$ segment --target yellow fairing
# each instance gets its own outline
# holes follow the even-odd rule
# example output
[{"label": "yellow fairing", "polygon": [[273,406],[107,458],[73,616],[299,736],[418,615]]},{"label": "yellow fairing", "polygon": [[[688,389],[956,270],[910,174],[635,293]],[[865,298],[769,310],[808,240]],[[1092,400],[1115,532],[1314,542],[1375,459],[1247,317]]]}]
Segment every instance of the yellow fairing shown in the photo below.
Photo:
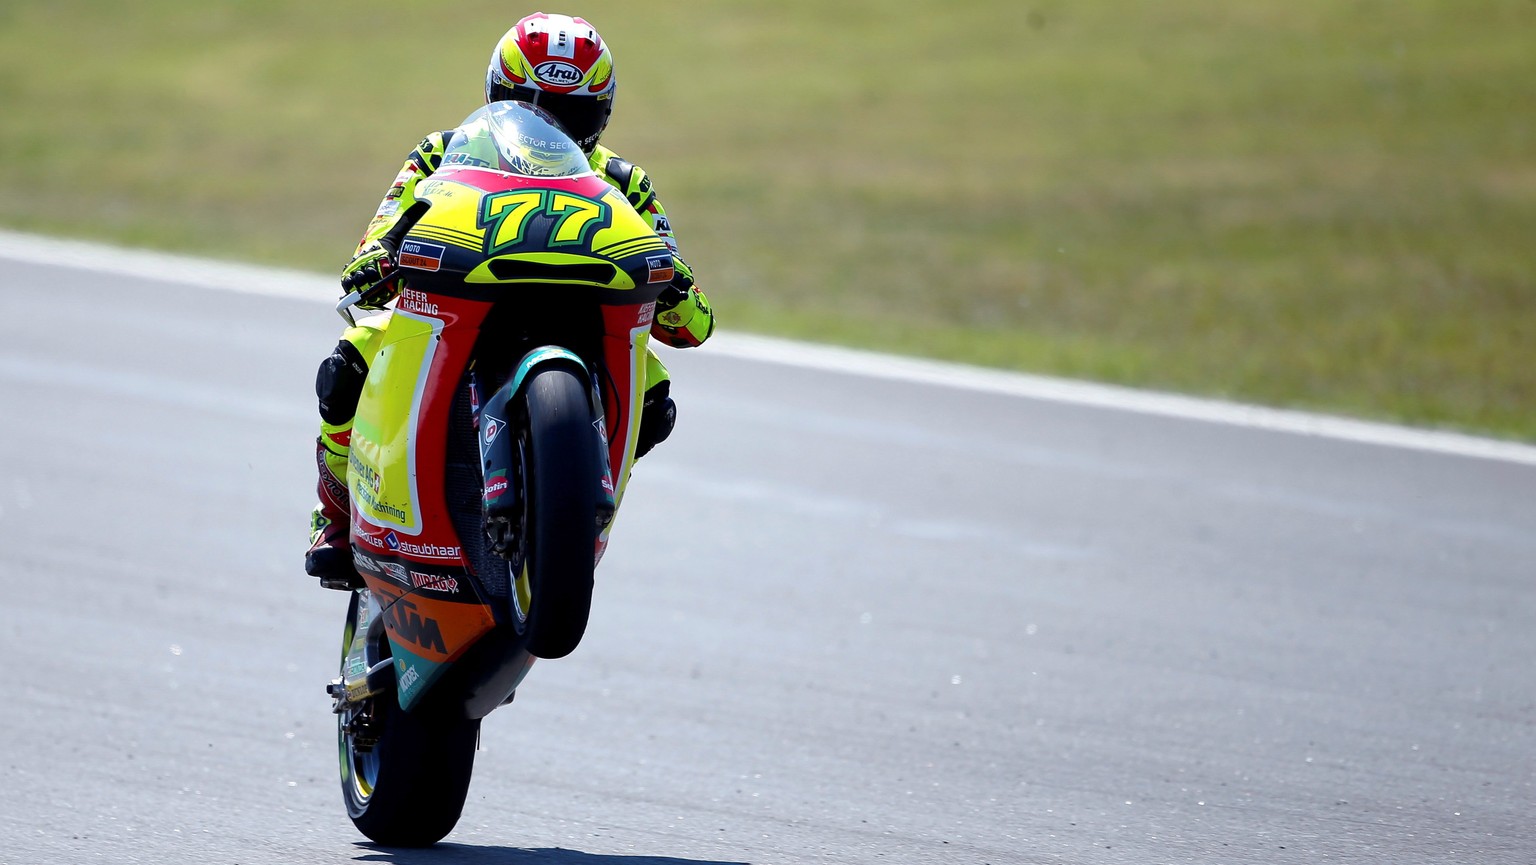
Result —
[{"label": "yellow fairing", "polygon": [[424,387],[443,322],[398,310],[390,318],[381,347],[372,364],[360,401],[352,434],[348,478],[354,508],[367,522],[413,536],[422,530],[416,484],[415,454],[411,444]]},{"label": "yellow fairing", "polygon": [[[411,228],[411,234],[477,252],[483,252],[485,241],[485,230],[478,225],[480,203],[483,192],[476,188],[450,180],[435,177],[417,185],[414,191],[416,201],[430,202],[432,208]],[[451,168],[440,173],[452,174]]]},{"label": "yellow fairing", "polygon": [[622,290],[634,289],[649,276],[645,269],[646,257],[665,256],[670,269],[670,250],[618,190],[593,175],[549,181],[569,185],[564,188],[545,186],[487,191],[470,184],[486,178],[447,166],[431,179],[415,186],[415,199],[431,205],[411,229],[408,237],[442,244],[475,254],[469,258],[458,258],[466,284],[510,283],[577,284]]}]

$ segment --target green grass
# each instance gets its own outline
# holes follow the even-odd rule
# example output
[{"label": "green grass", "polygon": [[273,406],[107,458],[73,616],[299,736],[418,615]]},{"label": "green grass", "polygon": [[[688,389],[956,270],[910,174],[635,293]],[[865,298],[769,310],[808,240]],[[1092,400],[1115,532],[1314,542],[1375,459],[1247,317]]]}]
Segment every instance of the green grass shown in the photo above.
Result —
[{"label": "green grass", "polygon": [[[1536,439],[1536,3],[1531,0],[1051,0],[951,3],[721,0],[711,4],[593,2],[569,9],[596,22],[617,52],[622,89],[607,143],[651,171],[724,325],[1002,366]],[[0,196],[0,224],[328,271],[339,269],[406,151],[426,130],[450,127],[477,105],[489,47],[516,13],[503,4],[463,2],[437,20],[420,4],[259,2],[55,2],[0,6],[0,150],[10,178]]]}]

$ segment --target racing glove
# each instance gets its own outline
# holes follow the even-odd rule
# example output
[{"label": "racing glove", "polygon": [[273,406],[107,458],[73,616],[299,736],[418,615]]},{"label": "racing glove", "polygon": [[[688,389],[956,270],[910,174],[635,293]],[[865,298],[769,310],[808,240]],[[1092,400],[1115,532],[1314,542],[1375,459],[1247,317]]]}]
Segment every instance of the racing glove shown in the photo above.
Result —
[{"label": "racing glove", "polygon": [[657,313],[651,334],[674,347],[695,347],[705,341],[712,332],[714,325],[714,314],[703,292],[695,285],[691,269],[681,257],[674,254],[674,277],[667,287],[657,296]]},{"label": "racing glove", "polygon": [[359,249],[345,269],[340,281],[344,293],[361,292],[361,297],[358,306],[367,309],[380,309],[395,296],[398,275],[393,250],[379,240],[369,242]]}]

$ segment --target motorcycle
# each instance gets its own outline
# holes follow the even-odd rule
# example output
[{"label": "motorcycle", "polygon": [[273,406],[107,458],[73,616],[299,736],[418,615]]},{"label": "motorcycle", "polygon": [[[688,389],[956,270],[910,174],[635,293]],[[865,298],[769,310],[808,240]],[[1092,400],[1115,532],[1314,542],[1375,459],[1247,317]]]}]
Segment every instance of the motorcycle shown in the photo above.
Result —
[{"label": "motorcycle", "polygon": [[[343,630],[341,675],[328,686],[337,718],[341,785],[348,814],[364,836],[390,846],[428,846],[444,837],[458,821],[468,791],[481,719],[512,699],[536,660],[565,657],[579,645],[588,624],[596,565],[602,558],[635,456],[648,339],[657,296],[673,277],[672,254],[620,193],[590,169],[586,155],[543,111],[521,103],[499,101],[473,112],[447,143],[440,169],[419,183],[390,242],[401,287],[358,404],[347,479],[353,505],[350,539],[358,575]],[[361,295],[352,293],[337,308],[349,322]]]}]

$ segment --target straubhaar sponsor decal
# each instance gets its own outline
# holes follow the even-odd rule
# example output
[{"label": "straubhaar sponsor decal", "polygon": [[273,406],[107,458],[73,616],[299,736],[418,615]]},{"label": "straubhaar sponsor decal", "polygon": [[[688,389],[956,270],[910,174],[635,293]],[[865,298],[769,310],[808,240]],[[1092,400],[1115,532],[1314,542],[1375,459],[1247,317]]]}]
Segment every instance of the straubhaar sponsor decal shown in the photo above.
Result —
[{"label": "straubhaar sponsor decal", "polygon": [[417,543],[400,538],[396,532],[390,531],[384,537],[385,546],[392,551],[423,558],[460,559],[462,551],[461,547],[440,545],[429,543]]}]

